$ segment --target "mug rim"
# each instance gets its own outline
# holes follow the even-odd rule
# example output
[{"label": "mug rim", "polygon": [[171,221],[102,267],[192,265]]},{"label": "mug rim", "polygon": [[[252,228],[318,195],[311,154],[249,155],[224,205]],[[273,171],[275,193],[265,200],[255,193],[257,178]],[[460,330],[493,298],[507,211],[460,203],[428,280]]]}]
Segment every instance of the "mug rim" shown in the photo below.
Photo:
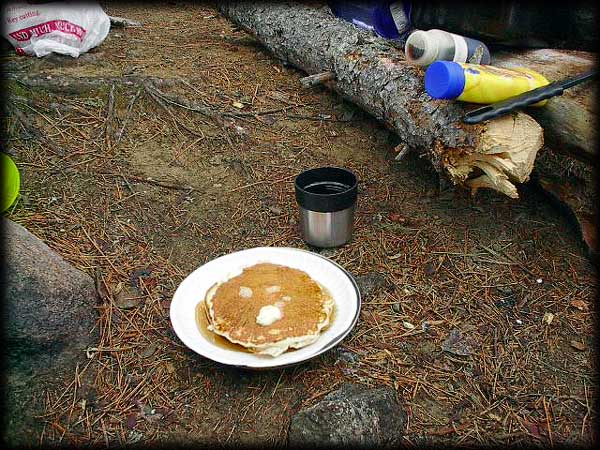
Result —
[{"label": "mug rim", "polygon": [[[345,209],[355,204],[357,200],[358,177],[350,170],[345,168],[333,166],[324,166],[306,170],[300,173],[295,180],[295,189],[296,199],[299,206],[310,211],[321,212],[333,212]],[[342,191],[329,194],[311,193],[304,188],[319,179],[326,181],[341,182],[340,179],[349,187]]]}]

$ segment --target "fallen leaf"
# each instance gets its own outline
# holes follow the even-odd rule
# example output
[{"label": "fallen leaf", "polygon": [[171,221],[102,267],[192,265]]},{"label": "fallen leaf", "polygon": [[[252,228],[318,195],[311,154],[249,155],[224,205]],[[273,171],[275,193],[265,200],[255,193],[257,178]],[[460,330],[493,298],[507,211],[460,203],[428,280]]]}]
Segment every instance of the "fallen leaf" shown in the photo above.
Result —
[{"label": "fallen leaf", "polygon": [[570,305],[582,311],[584,310],[588,310],[589,308],[588,303],[584,301],[579,299],[575,299],[570,301]]},{"label": "fallen leaf", "polygon": [[571,346],[576,349],[580,351],[586,350],[584,349],[586,348],[585,344],[579,341],[573,340],[571,340],[570,343]]},{"label": "fallen leaf", "polygon": [[553,313],[547,312],[546,312],[543,317],[542,319],[542,323],[548,325],[550,325],[555,317]]},{"label": "fallen leaf", "polygon": [[232,105],[236,108],[241,109],[245,108],[244,107],[243,103],[237,102],[233,102]]},{"label": "fallen leaf", "polygon": [[413,330],[415,327],[416,326],[411,323],[406,321],[403,321],[403,325],[406,329],[411,330]]}]

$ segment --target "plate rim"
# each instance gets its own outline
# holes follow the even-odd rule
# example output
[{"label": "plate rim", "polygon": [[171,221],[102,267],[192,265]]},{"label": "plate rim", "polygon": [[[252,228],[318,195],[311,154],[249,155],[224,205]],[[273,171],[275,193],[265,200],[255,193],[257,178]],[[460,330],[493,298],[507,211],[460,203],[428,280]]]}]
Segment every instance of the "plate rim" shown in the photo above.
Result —
[{"label": "plate rim", "polygon": [[[360,290],[355,279],[346,269],[336,262],[325,256],[309,250],[291,247],[280,247],[263,246],[259,247],[252,247],[225,254],[210,260],[199,266],[188,274],[178,285],[172,297],[169,316],[172,327],[177,337],[188,349],[201,356],[217,363],[233,367],[256,370],[265,370],[277,368],[283,368],[306,362],[326,352],[341,342],[355,327],[359,318],[362,305],[362,300]],[[321,258],[331,264],[341,272],[350,282],[356,294],[356,310],[351,323],[338,334],[330,339],[329,342],[316,352],[296,361],[280,364],[259,365],[245,364],[238,364],[213,358],[199,352],[195,349],[190,347],[182,338],[175,325],[177,321],[173,321],[174,307],[174,299],[179,288],[185,281],[189,277],[195,272],[207,264],[229,255],[245,252],[251,250],[288,250],[302,252]]]}]

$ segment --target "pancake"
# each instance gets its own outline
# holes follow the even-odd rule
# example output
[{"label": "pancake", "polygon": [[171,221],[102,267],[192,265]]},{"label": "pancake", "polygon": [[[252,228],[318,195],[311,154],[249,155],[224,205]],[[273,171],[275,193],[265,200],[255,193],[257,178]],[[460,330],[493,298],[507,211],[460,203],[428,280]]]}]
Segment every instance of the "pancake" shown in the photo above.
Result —
[{"label": "pancake", "polygon": [[315,342],[324,328],[329,324],[333,309],[334,301],[325,290],[304,271],[270,263],[259,263],[243,270],[241,274],[215,285],[209,290],[205,299],[208,313],[209,330],[256,353],[276,357],[291,348],[300,348]]}]

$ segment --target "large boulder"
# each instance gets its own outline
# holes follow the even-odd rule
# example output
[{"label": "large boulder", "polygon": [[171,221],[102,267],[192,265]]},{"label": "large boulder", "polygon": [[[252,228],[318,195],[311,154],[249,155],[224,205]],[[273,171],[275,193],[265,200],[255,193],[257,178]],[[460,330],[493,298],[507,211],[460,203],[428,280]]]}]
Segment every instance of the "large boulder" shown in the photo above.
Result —
[{"label": "large boulder", "polygon": [[291,447],[313,448],[318,447],[352,447],[375,448],[397,446],[401,441],[406,425],[407,416],[402,404],[398,401],[395,390],[386,387],[372,389],[360,385],[347,383],[338,390],[331,393],[318,403],[295,414],[291,421],[288,438],[288,442]]},{"label": "large boulder", "polygon": [[85,349],[99,338],[96,326],[97,314],[96,310],[97,294],[94,281],[90,276],[75,268],[23,227],[2,217],[2,229],[4,244],[2,290],[5,294],[3,316],[5,344],[4,349],[4,372],[5,404],[3,441],[8,444],[25,445],[35,442],[40,423],[33,417],[42,413],[40,400],[45,389],[61,388],[64,383],[71,380],[76,363],[85,362]]}]

